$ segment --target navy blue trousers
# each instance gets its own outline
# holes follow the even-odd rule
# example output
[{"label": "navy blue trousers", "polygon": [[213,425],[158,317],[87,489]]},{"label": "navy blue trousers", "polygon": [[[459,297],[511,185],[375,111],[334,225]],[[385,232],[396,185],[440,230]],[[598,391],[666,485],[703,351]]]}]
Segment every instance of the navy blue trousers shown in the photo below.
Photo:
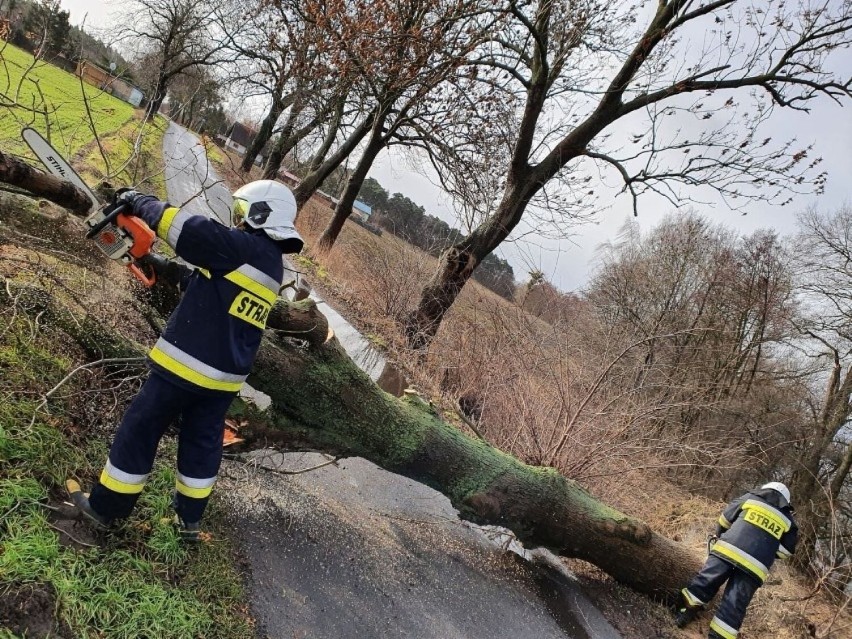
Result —
[{"label": "navy blue trousers", "polygon": [[687,588],[690,595],[704,604],[709,603],[723,584],[727,584],[715,616],[711,622],[709,635],[710,639],[734,639],[739,631],[752,598],[760,584],[755,578],[728,562],[711,554],[702,568],[689,584]]},{"label": "navy blue trousers", "polygon": [[188,524],[200,521],[206,506],[221,463],[224,423],[224,417],[235,395],[231,393],[196,393],[174,384],[153,371],[124,415],[111,447],[107,464],[90,496],[90,506],[100,515],[108,519],[124,518],[130,515],[152,469],[159,442],[170,425],[180,418],[178,439],[177,472],[174,505],[178,515]]}]

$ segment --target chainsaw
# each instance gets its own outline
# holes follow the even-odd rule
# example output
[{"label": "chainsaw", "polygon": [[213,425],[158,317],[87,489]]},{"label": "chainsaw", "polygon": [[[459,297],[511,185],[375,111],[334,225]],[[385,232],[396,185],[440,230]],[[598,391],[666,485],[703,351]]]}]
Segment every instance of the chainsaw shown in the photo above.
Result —
[{"label": "chainsaw", "polygon": [[111,259],[127,265],[132,274],[146,287],[152,287],[156,282],[156,274],[150,264],[146,266],[140,260],[150,255],[156,235],[144,221],[137,217],[125,214],[126,206],[122,205],[111,208],[100,203],[98,198],[68,163],[37,130],[27,127],[22,132],[23,139],[49,172],[54,175],[73,184],[87,195],[93,204],[90,209],[96,209],[84,220],[87,227],[86,238],[93,240],[98,248]]}]

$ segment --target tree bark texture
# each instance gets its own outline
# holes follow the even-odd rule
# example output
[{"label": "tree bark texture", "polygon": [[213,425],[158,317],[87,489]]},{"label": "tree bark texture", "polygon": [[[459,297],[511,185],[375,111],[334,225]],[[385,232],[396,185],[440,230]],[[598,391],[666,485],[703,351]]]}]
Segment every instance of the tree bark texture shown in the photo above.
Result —
[{"label": "tree bark texture", "polygon": [[78,214],[86,214],[94,204],[87,195],[77,188],[71,183],[40,171],[23,162],[5,154],[0,151],[0,181],[25,190],[39,197],[46,199],[62,206]]},{"label": "tree bark texture", "polygon": [[506,193],[495,214],[477,228],[465,239],[446,250],[441,256],[437,270],[428,284],[423,288],[417,308],[407,315],[404,328],[409,346],[415,349],[424,349],[431,343],[444,317],[477,267],[509,234],[519,222],[529,200],[539,188],[524,172],[507,184]]},{"label": "tree bark texture", "polygon": [[320,237],[318,243],[319,248],[326,251],[331,249],[343,228],[345,222],[352,213],[354,203],[372,165],[384,146],[382,128],[385,118],[379,118],[373,126],[370,138],[367,146],[364,150],[353,173],[349,178],[345,189],[335,208],[333,216],[328,225]]},{"label": "tree bark texture", "polygon": [[145,112],[145,120],[152,120],[158,113],[161,106],[166,96],[168,79],[164,75],[160,75]]},{"label": "tree bark texture", "polygon": [[334,113],[328,127],[322,142],[312,159],[309,165],[309,172],[314,172],[322,165],[336,138],[342,122],[345,105],[345,101],[341,98],[335,107]]},{"label": "tree bark texture", "polygon": [[310,199],[324,180],[346,159],[369,132],[372,126],[374,114],[373,112],[360,123],[339,148],[314,171],[303,179],[294,192],[298,208],[301,208]]},{"label": "tree bark texture", "polygon": [[[317,450],[341,456],[360,456],[380,466],[430,486],[447,496],[465,520],[508,527],[525,545],[547,547],[564,556],[581,558],[598,566],[617,579],[642,592],[666,598],[672,597],[701,565],[691,551],[654,533],[648,526],[597,501],[579,485],[550,468],[531,467],[446,423],[429,404],[416,395],[397,399],[380,390],[347,356],[311,300],[298,303],[279,302],[270,318],[267,335],[248,383],[272,398],[272,408],[240,432],[250,445],[275,445],[297,450]],[[307,346],[295,347],[288,341],[294,337],[307,342]]]},{"label": "tree bark texture", "polygon": [[264,169],[263,179],[275,179],[286,155],[292,147],[287,148],[294,131],[297,121],[303,109],[303,100],[297,100],[291,107],[290,111],[277,141],[268,159]]},{"label": "tree bark texture", "polygon": [[275,88],[272,95],[272,103],[268,112],[261,125],[260,129],[254,137],[240,165],[240,170],[246,173],[250,171],[257,157],[261,152],[272,136],[275,125],[280,117],[285,107],[282,97],[283,91],[283,83],[279,83]]}]

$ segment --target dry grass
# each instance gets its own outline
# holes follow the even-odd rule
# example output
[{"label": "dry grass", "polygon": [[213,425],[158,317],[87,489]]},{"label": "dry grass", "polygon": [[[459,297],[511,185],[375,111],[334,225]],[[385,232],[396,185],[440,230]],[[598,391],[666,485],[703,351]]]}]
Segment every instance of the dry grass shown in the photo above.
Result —
[{"label": "dry grass", "polygon": [[[402,366],[411,381],[451,418],[460,398],[481,404],[482,420],[478,429],[492,443],[533,464],[551,464],[570,476],[579,477],[601,499],[648,522],[655,530],[692,548],[697,556],[706,555],[706,538],[725,504],[695,495],[670,481],[666,454],[656,454],[652,447],[677,447],[681,442],[647,441],[637,434],[631,412],[646,410],[627,397],[611,397],[610,390],[619,388],[621,379],[601,386],[582,410],[580,405],[621,348],[617,340],[610,339],[581,310],[568,319],[570,325],[550,326],[471,280],[445,320],[425,359],[408,351],[399,328],[399,319],[416,304],[420,290],[437,268],[437,260],[387,232],[379,238],[354,223],[347,223],[333,249],[324,255],[313,250],[333,211],[316,199],[302,209],[296,224],[308,247],[298,261],[316,290],[367,336],[384,346],[390,358]],[[768,583],[758,593],[741,636],[754,639],[807,637],[838,638],[848,636],[850,620],[847,614],[832,624],[837,608],[820,594],[810,598],[809,586],[779,565]],[[600,571],[580,562],[571,563],[608,617],[618,625],[625,637],[651,636],[681,638],[706,636],[708,617],[685,631],[676,630],[667,610],[618,585]],[[236,171],[224,172],[233,189],[246,179]],[[564,436],[566,444],[555,457],[547,452]]]}]

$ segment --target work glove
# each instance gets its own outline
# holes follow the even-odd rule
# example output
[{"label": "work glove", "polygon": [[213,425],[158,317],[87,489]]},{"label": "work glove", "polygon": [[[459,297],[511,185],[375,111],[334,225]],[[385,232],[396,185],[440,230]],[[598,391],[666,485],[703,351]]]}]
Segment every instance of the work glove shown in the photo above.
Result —
[{"label": "work glove", "polygon": [[107,207],[106,214],[110,213],[120,206],[126,206],[125,214],[135,215],[135,203],[145,195],[133,189],[124,187],[117,190],[114,195],[112,203]]}]

